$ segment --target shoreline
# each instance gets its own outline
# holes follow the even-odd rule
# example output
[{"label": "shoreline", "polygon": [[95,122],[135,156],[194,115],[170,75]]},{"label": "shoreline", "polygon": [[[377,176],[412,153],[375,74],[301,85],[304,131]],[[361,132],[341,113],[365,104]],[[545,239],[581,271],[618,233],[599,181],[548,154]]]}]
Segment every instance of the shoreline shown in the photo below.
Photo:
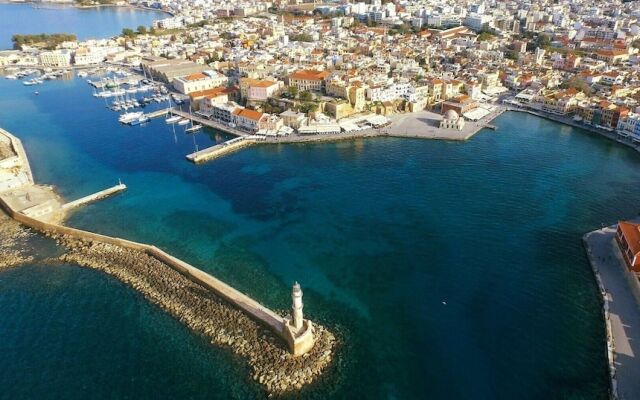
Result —
[{"label": "shoreline", "polygon": [[136,10],[161,12],[169,15],[170,16],[176,16],[173,12],[163,9],[157,9],[155,8],[128,4],[94,4],[82,5],[75,1],[60,2],[43,0],[44,1],[28,0],[20,1],[0,0],[0,4],[40,4],[60,6],[59,8],[70,7],[68,8],[87,9],[106,7],[112,7],[127,8]]}]

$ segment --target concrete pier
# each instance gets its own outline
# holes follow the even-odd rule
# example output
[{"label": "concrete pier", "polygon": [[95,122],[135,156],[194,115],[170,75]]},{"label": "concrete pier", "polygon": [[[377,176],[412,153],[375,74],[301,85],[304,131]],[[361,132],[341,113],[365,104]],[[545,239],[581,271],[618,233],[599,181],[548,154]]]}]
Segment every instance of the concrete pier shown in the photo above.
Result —
[{"label": "concrete pier", "polygon": [[237,137],[239,138],[232,139],[228,141],[190,154],[186,156],[188,160],[197,164],[219,157],[248,146],[254,144],[259,140],[264,140],[260,137],[255,138],[253,137]]},{"label": "concrete pier", "polygon": [[169,108],[166,108],[158,110],[145,114],[145,116],[151,119],[167,115],[169,113],[170,109]]},{"label": "concrete pier", "polygon": [[82,206],[91,202],[93,202],[110,196],[121,192],[127,189],[127,185],[120,183],[112,187],[87,196],[81,198],[63,205],[62,206],[63,211],[71,210],[71,209]]}]

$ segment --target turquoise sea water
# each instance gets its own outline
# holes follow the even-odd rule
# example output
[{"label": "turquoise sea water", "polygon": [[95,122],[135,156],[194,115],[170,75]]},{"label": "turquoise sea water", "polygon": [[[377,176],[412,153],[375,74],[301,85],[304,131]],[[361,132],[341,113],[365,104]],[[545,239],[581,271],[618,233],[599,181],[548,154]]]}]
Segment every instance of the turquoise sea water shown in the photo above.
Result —
[{"label": "turquoise sea water", "polygon": [[[160,120],[135,128],[121,126],[82,80],[49,82],[39,87],[39,97],[18,82],[0,79],[0,125],[23,138],[37,181],[56,185],[64,198],[73,199],[111,185],[121,178],[130,188],[123,194],[79,210],[68,220],[70,225],[157,245],[240,288],[271,308],[287,309],[291,282],[299,280],[305,291],[305,315],[340,332],[344,342],[336,365],[320,383],[308,387],[301,397],[366,399],[606,399],[608,387],[603,326],[596,286],[581,244],[581,234],[638,212],[640,156],[632,150],[587,133],[528,115],[508,113],[494,121],[498,131],[483,131],[466,143],[385,138],[325,144],[253,147],[198,167],[184,160],[184,154],[218,140],[212,131],[188,137],[178,129],[176,135]],[[252,398],[264,396],[260,388],[249,380],[246,365],[226,351],[216,349],[109,276],[72,266],[46,267],[35,265],[0,272],[0,364],[13,366],[0,370],[0,398]]]},{"label": "turquoise sea water", "polygon": [[15,34],[62,33],[73,33],[81,40],[107,38],[119,34],[123,28],[129,28],[136,29],[139,25],[150,26],[154,20],[166,18],[168,13],[120,7],[109,7],[81,9],[66,5],[44,4],[38,5],[36,9],[31,3],[24,4],[6,3],[0,2],[0,50],[12,48],[11,36]]}]

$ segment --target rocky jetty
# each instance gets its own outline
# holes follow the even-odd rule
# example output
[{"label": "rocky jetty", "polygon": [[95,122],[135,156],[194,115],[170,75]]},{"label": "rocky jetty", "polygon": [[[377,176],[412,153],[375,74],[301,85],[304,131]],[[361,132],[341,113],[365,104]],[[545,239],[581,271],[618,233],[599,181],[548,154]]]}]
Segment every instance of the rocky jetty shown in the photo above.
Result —
[{"label": "rocky jetty", "polygon": [[0,269],[15,266],[33,261],[33,257],[27,254],[27,241],[33,234],[32,232],[7,216],[7,215],[0,210]]},{"label": "rocky jetty", "polygon": [[268,394],[275,395],[293,392],[316,380],[331,363],[336,345],[336,337],[323,326],[315,324],[316,341],[313,349],[303,356],[295,357],[289,353],[284,342],[265,327],[250,318],[244,313],[157,259],[143,252],[108,244],[65,237],[56,237],[59,242],[69,250],[59,258],[63,261],[99,270],[111,275],[140,292],[147,298],[193,330],[203,334],[212,344],[225,347],[246,359],[252,370],[252,378],[264,387]]}]

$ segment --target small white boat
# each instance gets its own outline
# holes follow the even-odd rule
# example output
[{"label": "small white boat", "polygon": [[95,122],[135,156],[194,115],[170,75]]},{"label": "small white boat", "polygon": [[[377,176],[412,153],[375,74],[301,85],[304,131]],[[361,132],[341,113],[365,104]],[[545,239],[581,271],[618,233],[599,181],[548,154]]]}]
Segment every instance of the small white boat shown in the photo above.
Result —
[{"label": "small white boat", "polygon": [[202,125],[196,124],[185,130],[185,133],[193,133],[199,131],[201,128],[202,130]]},{"label": "small white boat", "polygon": [[181,120],[183,118],[177,115],[175,115],[170,117],[169,117],[165,119],[165,122],[168,124],[172,124],[177,122]]},{"label": "small white boat", "polygon": [[189,124],[190,120],[186,118],[181,119],[178,123],[178,125],[185,125]]}]

